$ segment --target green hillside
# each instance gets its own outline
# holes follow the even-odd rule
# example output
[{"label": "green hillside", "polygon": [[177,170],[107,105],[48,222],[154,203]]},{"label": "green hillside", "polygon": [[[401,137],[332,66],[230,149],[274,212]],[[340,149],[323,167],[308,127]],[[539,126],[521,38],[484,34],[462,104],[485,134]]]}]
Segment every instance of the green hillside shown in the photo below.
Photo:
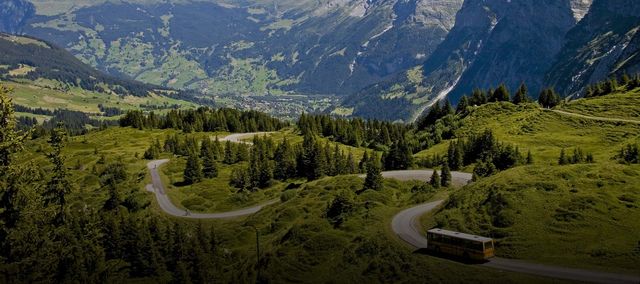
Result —
[{"label": "green hillside", "polygon": [[[575,101],[547,111],[534,104],[492,103],[466,109],[465,114],[449,115],[435,122],[435,130],[376,122],[333,120],[326,116],[306,115],[296,128],[260,113],[220,109],[174,112],[155,117],[136,110],[124,116],[121,123],[132,127],[115,126],[68,138],[62,153],[70,187],[65,199],[69,222],[54,230],[54,206],[43,203],[44,193],[59,170],[45,155],[53,153],[49,136],[24,142],[25,150],[17,153],[10,171],[25,172],[18,181],[23,187],[16,194],[27,197],[19,207],[4,206],[19,213],[16,225],[7,225],[13,255],[32,252],[32,246],[19,242],[28,233],[43,244],[39,259],[14,265],[52,276],[55,270],[41,264],[43,260],[80,270],[92,265],[88,258],[104,263],[123,265],[104,269],[102,276],[111,281],[137,280],[166,282],[190,277],[207,280],[214,271],[218,281],[252,282],[258,277],[276,282],[414,282],[418,281],[494,283],[497,278],[506,283],[539,283],[553,280],[465,264],[412,251],[390,229],[391,218],[402,209],[433,200],[447,200],[440,209],[421,218],[425,229],[437,226],[496,238],[498,256],[546,264],[638,274],[638,238],[640,211],[640,166],[619,163],[614,158],[624,146],[640,142],[640,129],[636,123],[605,121],[556,112],[578,105],[619,102],[622,109],[634,109],[633,100],[638,91]],[[334,150],[353,153],[356,163],[368,147],[398,155],[417,139],[430,149],[417,153],[413,168],[435,154],[445,157],[451,141],[445,139],[432,146],[430,137],[455,137],[463,140],[488,128],[500,143],[517,146],[521,153],[532,152],[533,161],[526,165],[522,162],[466,186],[436,189],[421,182],[384,181],[380,190],[364,189],[364,180],[353,174],[331,174],[330,163],[342,159],[327,152]],[[159,171],[169,198],[179,209],[209,213],[235,210],[276,199],[276,203],[245,217],[226,220],[191,220],[169,217],[145,187],[152,181],[146,164],[153,159],[170,159]],[[270,140],[253,140],[255,146],[240,144],[215,151],[217,176],[186,184],[185,173],[191,156],[203,155],[204,142],[231,132],[273,131]],[[308,181],[304,172],[282,178],[272,177],[266,185],[238,186],[237,172],[245,171],[244,184],[257,173],[277,169],[276,151],[261,158],[260,149],[277,148],[286,139],[294,150],[288,155],[305,170],[308,163],[325,169],[325,173]],[[569,157],[577,147],[594,159],[564,166],[557,163],[563,148]],[[96,255],[75,253],[73,265],[65,265],[63,255],[70,250],[94,251]],[[28,283],[36,274],[16,274],[13,269],[6,272]],[[260,238],[260,261],[256,261],[254,226]],[[452,118],[456,127],[451,134],[439,127]],[[313,164],[313,152],[325,158],[326,165]],[[95,274],[78,275],[62,274],[71,279],[91,279]],[[70,246],[59,245],[68,237],[75,238]],[[348,129],[361,135],[348,140]],[[471,163],[462,170],[473,171],[476,163]],[[13,221],[10,215],[1,215],[8,224]],[[92,242],[78,241],[88,235]],[[370,159],[365,167],[376,165]],[[14,182],[4,176],[3,183]],[[341,143],[355,143],[356,148]]]},{"label": "green hillside", "polygon": [[[184,101],[185,96],[182,92],[107,75],[81,62],[68,52],[47,42],[34,38],[0,33],[0,81],[5,86],[13,89],[12,95],[14,103],[26,108],[37,109],[43,109],[48,111],[63,110],[82,112],[99,119],[111,119],[128,110],[139,109],[160,112],[165,112],[170,109],[185,107],[195,107],[194,103]],[[39,120],[50,119],[52,115],[23,109],[19,115],[26,116],[38,115]]]},{"label": "green hillside", "polygon": [[[282,190],[282,201],[250,217],[221,221],[192,221],[167,217],[158,207],[152,194],[145,191],[145,185],[151,182],[142,154],[156,138],[160,139],[175,134],[184,135],[172,130],[139,130],[128,128],[112,128],[105,130],[71,138],[64,152],[70,167],[70,179],[74,185],[68,201],[71,210],[79,210],[85,206],[100,207],[109,197],[108,191],[100,183],[100,172],[120,161],[127,165],[128,177],[122,184],[121,197],[127,206],[135,206],[140,211],[122,212],[122,219],[140,215],[142,219],[182,224],[184,230],[194,230],[200,226],[213,227],[217,237],[217,250],[227,252],[212,260],[212,265],[222,270],[215,278],[221,281],[252,281],[256,278],[255,255],[255,233],[248,225],[256,226],[260,232],[262,256],[261,277],[275,281],[298,281],[320,283],[332,280],[342,282],[364,281],[368,282],[409,281],[428,279],[438,282],[444,281],[490,283],[498,277],[506,283],[539,283],[543,278],[496,271],[413,253],[396,239],[386,224],[400,208],[445,196],[447,192],[413,192],[414,182],[385,181],[385,190],[357,195],[352,192],[362,187],[362,180],[354,176],[330,177],[302,185],[296,189],[283,189],[287,184],[279,184],[270,189],[241,197],[225,183],[214,180],[199,185],[199,195],[208,195],[212,198],[222,198],[212,210],[217,211],[232,208],[241,208],[269,197],[279,198]],[[325,209],[337,196],[346,196],[355,207],[345,218],[345,224],[334,228],[325,216]],[[21,156],[20,161],[45,164],[43,171],[52,169],[39,149],[48,149],[44,138],[26,144],[28,151]],[[177,158],[178,165],[168,165],[164,170],[168,184],[172,173],[181,171],[184,158]],[[189,188],[173,188],[174,194],[191,194]],[[193,133],[192,136],[201,137],[217,133]],[[159,278],[149,277],[141,280],[150,281]],[[222,165],[221,172],[226,171],[226,166]]]},{"label": "green hillside", "polygon": [[[615,158],[626,145],[640,143],[640,127],[632,121],[640,109],[637,101],[640,96],[637,89],[605,96],[571,101],[552,110],[542,110],[536,104],[516,105],[509,103],[494,103],[474,108],[462,121],[462,127],[455,132],[459,138],[484,129],[491,129],[499,140],[517,145],[521,151],[531,151],[534,161],[532,165],[520,166],[481,180],[451,194],[447,202],[435,215],[422,218],[426,227],[436,226],[491,236],[498,239],[498,256],[527,259],[547,263],[583,267],[607,267],[612,270],[623,270],[640,272],[636,264],[640,259],[640,237],[632,232],[640,232],[640,170],[639,166],[619,163]],[[559,165],[558,161],[563,148],[570,157],[576,147],[593,154],[596,162],[571,165]],[[445,156],[449,141],[444,142],[415,156],[428,157],[437,153]],[[622,121],[606,121],[599,118],[618,118]]]}]

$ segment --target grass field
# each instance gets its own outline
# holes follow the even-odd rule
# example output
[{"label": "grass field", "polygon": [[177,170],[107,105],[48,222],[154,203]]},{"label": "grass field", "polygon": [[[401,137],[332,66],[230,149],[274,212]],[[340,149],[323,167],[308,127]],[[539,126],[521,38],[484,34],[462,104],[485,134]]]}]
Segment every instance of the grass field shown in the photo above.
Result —
[{"label": "grass field", "polygon": [[[453,193],[444,207],[434,215],[426,216],[422,220],[425,227],[435,226],[494,237],[498,240],[497,254],[504,257],[524,259],[560,265],[640,273],[637,264],[640,260],[640,235],[632,232],[640,232],[640,166],[619,164],[614,157],[626,143],[640,143],[640,127],[632,123],[596,121],[542,110],[534,105],[517,106],[507,103],[495,103],[473,109],[457,134],[463,136],[490,128],[500,141],[516,145],[524,155],[530,149],[534,158],[534,165],[516,167],[475,183]],[[637,91],[591,99],[582,99],[563,105],[560,109],[594,116],[629,118],[640,110]],[[559,151],[564,148],[570,153],[575,146],[594,154],[595,164],[558,166]],[[415,156],[422,157],[436,154],[445,155],[449,141],[446,141]]]},{"label": "grass field", "polygon": [[[356,193],[362,186],[363,180],[355,176],[343,176],[323,179],[288,189],[289,183],[277,183],[273,188],[246,195],[238,194],[228,185],[229,173],[235,166],[220,165],[220,177],[190,186],[180,186],[185,158],[164,156],[172,161],[162,168],[163,179],[176,206],[204,212],[218,212],[246,207],[267,200],[281,198],[279,202],[251,216],[228,220],[184,220],[166,216],[143,187],[151,181],[142,154],[156,136],[162,140],[175,130],[139,130],[117,127],[72,138],[65,152],[75,187],[70,201],[75,209],[87,204],[100,204],[107,199],[107,191],[100,189],[98,172],[115,159],[123,159],[129,171],[129,180],[122,193],[124,197],[134,196],[145,203],[152,218],[168,218],[189,224],[203,223],[215,226],[221,240],[221,247],[236,261],[224,271],[237,281],[253,282],[255,278],[255,233],[249,224],[259,229],[261,249],[259,269],[264,277],[276,282],[293,281],[319,282],[473,282],[538,283],[550,280],[459,263],[412,252],[391,232],[390,223],[394,214],[415,204],[449,197],[447,203],[439,210],[422,218],[424,229],[437,226],[496,238],[498,256],[557,265],[636,273],[640,273],[636,264],[640,259],[640,211],[640,166],[619,164],[611,159],[623,144],[639,141],[640,128],[632,124],[587,120],[541,110],[533,105],[490,104],[473,110],[459,131],[460,135],[491,128],[499,140],[518,145],[523,153],[530,149],[536,162],[532,165],[516,167],[459,189],[422,192],[411,192],[416,182],[385,181],[384,190]],[[558,166],[557,160],[560,149],[577,146],[595,155],[596,164]],[[43,138],[28,144],[29,153],[21,156],[22,160],[41,164],[45,172],[50,167],[43,154],[48,149]],[[327,217],[327,209],[337,196],[343,196],[349,205],[341,225],[334,226]],[[300,143],[302,139],[293,128],[270,135],[276,142],[286,138],[292,143]],[[416,156],[446,152],[446,141]],[[223,133],[197,133],[198,138],[227,135]],[[345,150],[351,149],[358,160],[363,150],[342,146]],[[103,155],[108,159],[105,164],[98,163]]]},{"label": "grass field", "polygon": [[[504,283],[538,283],[546,279],[512,273],[508,273],[427,256],[416,253],[397,240],[390,229],[389,221],[393,215],[403,207],[442,196],[442,192],[413,194],[410,190],[413,184],[386,180],[384,190],[377,192],[368,191],[358,195],[353,192],[362,188],[362,180],[353,176],[332,177],[307,184],[298,189],[288,190],[291,199],[269,207],[250,217],[229,222],[215,222],[226,229],[224,233],[225,244],[234,247],[244,254],[249,263],[235,264],[240,267],[251,267],[255,257],[255,234],[249,225],[257,227],[260,234],[262,276],[274,282],[347,283],[402,283],[407,282],[492,283],[498,279]],[[332,226],[325,217],[325,209],[338,194],[348,196],[355,206],[342,225],[338,227]],[[255,274],[247,277],[251,281]]]},{"label": "grass field", "polygon": [[601,97],[574,100],[560,107],[561,110],[587,115],[597,116],[610,118],[631,119],[640,120],[640,98],[640,89],[636,89],[628,92],[617,92],[613,94]]},{"label": "grass field", "polygon": [[[574,117],[542,110],[536,104],[522,105],[514,105],[510,103],[495,103],[475,108],[469,116],[463,120],[463,127],[457,131],[457,135],[463,137],[473,133],[481,132],[487,129],[491,129],[498,140],[517,146],[524,155],[529,149],[533,155],[536,164],[555,165],[563,147],[568,151],[580,146],[585,152],[593,153],[596,161],[607,161],[617,154],[621,147],[629,143],[639,142],[640,129],[636,124],[598,121]],[[445,141],[427,150],[419,153],[415,157],[424,157],[436,154],[445,155],[450,141]],[[634,108],[630,102],[627,107]],[[635,109],[640,109],[639,104]]]},{"label": "grass field", "polygon": [[[166,218],[193,225],[203,223],[214,226],[220,239],[220,248],[236,261],[225,265],[224,277],[237,281],[242,278],[251,283],[255,276],[255,234],[248,224],[256,226],[261,234],[261,274],[275,281],[348,282],[358,281],[377,282],[397,282],[421,280],[489,283],[498,278],[507,283],[535,283],[544,279],[496,271],[416,254],[399,242],[391,232],[388,224],[392,215],[404,207],[444,196],[445,192],[412,193],[413,182],[386,181],[385,189],[379,192],[368,191],[356,196],[354,192],[362,187],[362,179],[352,176],[326,178],[303,185],[299,188],[284,190],[284,183],[241,200],[235,200],[224,179],[230,167],[223,167],[220,180],[206,181],[194,188],[174,188],[169,190],[180,192],[175,198],[196,194],[211,199],[203,204],[216,211],[242,207],[261,199],[279,198],[282,193],[282,201],[252,216],[229,220],[184,220],[167,216],[159,208],[152,194],[145,191],[144,186],[150,182],[145,160],[141,158],[142,153],[156,137],[160,139],[177,132],[173,130],[142,130],[114,127],[106,130],[70,138],[64,153],[74,186],[69,197],[71,210],[81,210],[86,206],[101,206],[109,196],[107,190],[100,187],[98,173],[118,159],[122,160],[128,171],[128,181],[119,189],[123,199],[134,197],[145,206],[150,218]],[[340,227],[333,227],[325,217],[325,209],[337,194],[346,195],[354,203],[354,210],[346,216],[345,222]],[[19,157],[23,162],[38,164],[44,172],[52,168],[43,153],[50,151],[43,138],[28,143],[26,152]],[[172,162],[162,169],[166,183],[180,179],[183,158],[172,158]],[[201,138],[211,133],[198,133]],[[107,160],[100,162],[102,155]]]}]

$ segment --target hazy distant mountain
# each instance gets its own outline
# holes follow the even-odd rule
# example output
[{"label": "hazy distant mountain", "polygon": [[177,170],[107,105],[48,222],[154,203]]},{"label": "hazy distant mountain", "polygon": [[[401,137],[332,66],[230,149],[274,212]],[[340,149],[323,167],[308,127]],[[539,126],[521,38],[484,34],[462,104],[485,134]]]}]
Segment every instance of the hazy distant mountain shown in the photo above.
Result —
[{"label": "hazy distant mountain", "polygon": [[340,95],[345,97],[342,105],[333,111],[337,114],[412,121],[437,100],[447,97],[453,102],[474,88],[490,88],[504,82],[512,89],[526,81],[533,96],[544,86],[553,85],[563,94],[576,94],[587,84],[613,75],[638,71],[638,2],[630,0],[581,0],[348,0],[218,0],[196,1],[183,0],[161,1],[138,0],[122,1],[60,1],[32,0],[37,12],[33,17],[31,5],[6,4],[24,2],[13,0],[2,2],[4,12],[14,16],[1,27],[6,31],[20,31],[49,40],[65,47],[84,62],[115,75],[123,74],[144,82],[176,88],[196,89],[212,95],[260,95],[269,94]]},{"label": "hazy distant mountain", "polygon": [[420,64],[431,54],[453,26],[455,14],[462,4],[462,0],[385,0],[271,1],[246,0],[242,1],[130,1],[115,2],[95,1],[61,1],[55,5],[50,5],[45,1],[34,0],[39,15],[32,18],[24,28],[26,33],[52,41],[68,49],[85,62],[113,74],[124,74],[145,82],[180,88],[196,88],[212,94],[257,94],[290,92],[306,94],[348,94],[386,78],[395,73]]}]

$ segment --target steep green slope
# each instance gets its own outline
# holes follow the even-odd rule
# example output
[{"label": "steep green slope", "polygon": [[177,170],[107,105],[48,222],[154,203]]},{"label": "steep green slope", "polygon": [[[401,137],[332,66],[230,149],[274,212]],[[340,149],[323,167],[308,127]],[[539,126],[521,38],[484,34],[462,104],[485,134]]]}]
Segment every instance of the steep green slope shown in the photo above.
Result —
[{"label": "steep green slope", "polygon": [[156,87],[135,81],[113,77],[100,72],[83,63],[65,50],[46,42],[33,38],[4,34],[0,34],[0,65],[4,66],[0,74],[5,79],[22,79],[35,80],[40,78],[60,81],[60,83],[89,90],[96,90],[104,92],[112,92],[122,95],[130,95],[142,97],[147,96],[151,92],[155,91]]},{"label": "steep green slope", "polygon": [[[564,110],[584,113],[586,118],[540,109],[535,105],[516,106],[509,103],[496,103],[474,108],[463,121],[463,126],[456,134],[462,136],[489,128],[499,140],[515,144],[523,151],[531,151],[534,161],[532,165],[520,166],[480,180],[453,193],[443,207],[434,217],[423,220],[426,227],[437,226],[491,236],[498,239],[498,256],[528,259],[542,262],[583,267],[607,267],[612,270],[640,272],[636,264],[640,259],[640,237],[634,233],[640,231],[640,166],[621,164],[615,158],[624,146],[640,142],[640,129],[637,123],[593,119],[588,116],[605,117],[633,117],[640,107],[636,102],[639,93],[635,90],[630,92],[574,101],[560,107]],[[573,165],[557,165],[562,148],[570,155],[576,147],[593,154],[596,162]],[[448,141],[418,155],[446,154]]]},{"label": "steep green slope", "polygon": [[[369,191],[356,196],[353,192],[362,187],[363,180],[354,176],[327,178],[303,185],[299,188],[286,190],[281,201],[250,217],[220,221],[192,221],[169,218],[158,207],[151,193],[147,193],[144,186],[150,182],[145,160],[140,155],[156,138],[161,139],[173,134],[184,135],[173,130],[141,130],[116,127],[71,138],[63,153],[67,157],[70,179],[74,185],[68,197],[70,211],[99,209],[109,197],[108,189],[100,185],[100,173],[117,161],[125,163],[128,175],[119,190],[124,206],[138,209],[124,215],[135,215],[154,224],[155,220],[169,220],[171,225],[184,229],[211,226],[216,235],[216,258],[210,260],[215,267],[222,267],[216,271],[215,279],[225,282],[243,281],[253,282],[259,269],[262,278],[276,282],[297,281],[317,283],[365,281],[369,283],[410,282],[429,280],[440,282],[469,282],[490,283],[498,278],[507,283],[538,283],[547,279],[496,271],[492,269],[467,265],[414,253],[395,239],[387,225],[393,214],[403,207],[434,198],[443,193],[429,192],[412,192],[412,186],[416,183],[386,182],[385,189],[379,192]],[[345,196],[354,206],[352,211],[345,215],[345,223],[335,228],[326,217],[326,209],[337,196]],[[39,149],[47,149],[46,138],[28,142],[26,152],[20,155],[20,161],[38,163],[45,172],[53,168]],[[257,227],[260,234],[261,262],[257,264],[255,258],[255,232],[249,225]],[[215,188],[207,194],[225,193],[226,189]],[[162,277],[147,276],[142,281],[152,281]],[[174,258],[170,255],[161,255],[166,262]],[[123,238],[130,237],[135,230],[124,233]],[[205,136],[211,133],[196,133],[190,135]],[[259,197],[262,193],[258,192],[249,198]],[[156,247],[161,252],[166,251],[161,247]],[[188,271],[197,271],[195,266]],[[173,165],[167,171],[172,172]],[[113,278],[114,272],[108,273]]]},{"label": "steep green slope", "polygon": [[598,116],[603,117],[636,120],[640,120],[640,110],[637,105],[640,105],[640,90],[637,89],[632,91],[626,91],[618,92],[606,96],[593,98],[573,100],[566,104],[562,105],[559,109],[565,111],[585,115]]}]

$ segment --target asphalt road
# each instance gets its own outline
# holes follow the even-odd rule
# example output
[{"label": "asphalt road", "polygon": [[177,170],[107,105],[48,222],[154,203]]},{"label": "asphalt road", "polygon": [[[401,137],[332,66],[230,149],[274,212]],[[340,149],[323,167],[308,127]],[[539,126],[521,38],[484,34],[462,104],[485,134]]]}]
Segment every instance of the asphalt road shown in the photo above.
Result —
[{"label": "asphalt road", "polygon": [[227,136],[220,138],[219,139],[220,142],[224,142],[229,141],[235,143],[239,143],[252,144],[252,142],[246,141],[243,140],[248,139],[255,137],[253,136],[262,135],[267,135],[272,133],[274,132],[254,132],[252,133],[243,133],[231,134]]},{"label": "asphalt road", "polygon": [[[588,270],[561,267],[539,264],[518,260],[499,258],[496,257],[481,265],[495,269],[523,273],[553,278],[585,282],[600,283],[640,283],[640,276],[592,271]],[[391,225],[394,232],[400,239],[417,249],[426,248],[428,242],[420,226],[419,218],[425,214],[436,208],[445,201],[440,200],[405,209],[393,217]]]},{"label": "asphalt road", "polygon": [[186,210],[178,208],[173,204],[166,193],[164,185],[161,180],[158,170],[159,167],[170,160],[160,160],[152,161],[147,164],[148,168],[151,172],[152,184],[147,185],[147,190],[153,193],[155,193],[158,203],[163,211],[170,215],[178,217],[197,219],[219,219],[239,217],[252,214],[259,211],[264,207],[275,203],[279,200],[272,200],[260,205],[255,206],[233,211],[217,213],[195,213],[187,212]]},{"label": "asphalt road", "polygon": [[[640,284],[640,276],[601,272],[539,264],[518,260],[499,258],[492,258],[490,261],[480,265],[495,269],[543,276],[552,278],[597,283],[627,283]],[[157,168],[170,160],[157,160],[148,163],[148,167],[151,173],[152,183],[147,186],[147,190],[154,193],[162,210],[171,215],[184,218],[205,219],[219,219],[239,217],[256,213],[266,206],[276,203],[276,199],[260,205],[228,212],[202,214],[198,213],[190,213],[178,208],[172,203],[167,195]],[[394,216],[391,225],[394,232],[401,240],[418,249],[427,247],[427,240],[420,226],[419,218],[442,204],[445,200],[440,200],[415,206],[404,210]],[[406,171],[391,171],[382,173],[384,178],[392,178],[404,181],[413,180],[428,181],[433,173],[433,170],[410,170]],[[234,134],[224,137],[219,141],[230,141],[236,143],[250,143],[241,140],[254,136],[268,133],[245,133],[241,134]],[[462,185],[470,183],[473,175],[466,173],[452,172],[452,179],[455,184]]]},{"label": "asphalt road", "polygon": [[[159,174],[158,168],[169,161],[167,158],[163,160],[157,160],[149,162],[147,166],[151,174],[152,182],[153,183],[146,186],[147,191],[154,193],[158,203],[162,210],[166,213],[173,216],[185,218],[200,219],[220,219],[240,217],[258,212],[264,207],[278,202],[278,200],[272,200],[260,205],[255,206],[233,211],[216,213],[193,213],[177,207],[173,204],[167,194]],[[258,133],[248,133],[232,134],[220,139],[220,141],[230,141],[234,143],[244,143],[251,144],[251,142],[242,141],[242,139],[247,139],[257,135],[270,134],[267,132],[262,132]]]},{"label": "asphalt road", "polygon": [[[429,181],[433,174],[433,170],[404,170],[402,171],[390,171],[382,172],[383,178],[391,178],[403,181],[417,180],[420,181]],[[465,185],[472,180],[472,174],[468,173],[458,172],[451,172],[452,178],[452,182],[456,185]],[[366,175],[361,175],[362,178]]]}]

